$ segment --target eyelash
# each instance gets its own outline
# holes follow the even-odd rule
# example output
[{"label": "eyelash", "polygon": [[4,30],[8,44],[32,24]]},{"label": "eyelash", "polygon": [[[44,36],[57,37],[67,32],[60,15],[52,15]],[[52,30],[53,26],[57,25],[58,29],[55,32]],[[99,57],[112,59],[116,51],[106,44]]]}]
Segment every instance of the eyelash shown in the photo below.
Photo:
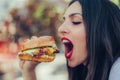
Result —
[{"label": "eyelash", "polygon": [[81,22],[71,22],[75,25],[77,25],[83,23]]}]

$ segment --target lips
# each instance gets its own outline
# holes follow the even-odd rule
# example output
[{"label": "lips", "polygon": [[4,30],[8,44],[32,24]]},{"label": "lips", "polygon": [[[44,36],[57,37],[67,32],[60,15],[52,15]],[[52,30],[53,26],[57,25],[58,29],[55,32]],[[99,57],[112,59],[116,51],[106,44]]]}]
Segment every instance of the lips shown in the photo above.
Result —
[{"label": "lips", "polygon": [[72,55],[73,51],[73,45],[71,41],[67,38],[63,37],[65,38],[62,38],[62,41],[65,47],[65,57],[68,59],[70,59]]}]

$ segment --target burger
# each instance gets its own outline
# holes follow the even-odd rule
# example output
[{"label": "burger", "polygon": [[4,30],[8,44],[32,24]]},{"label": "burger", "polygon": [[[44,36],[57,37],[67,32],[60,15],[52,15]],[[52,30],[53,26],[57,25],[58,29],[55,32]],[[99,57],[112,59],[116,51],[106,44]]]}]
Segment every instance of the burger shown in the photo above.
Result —
[{"label": "burger", "polygon": [[59,51],[56,45],[54,38],[51,36],[44,36],[38,37],[34,36],[32,37],[30,38],[32,39],[26,39],[21,45],[21,50],[19,54],[18,55],[19,59],[23,60],[27,60],[41,62],[50,62],[54,60],[55,58],[55,53],[58,53]]}]

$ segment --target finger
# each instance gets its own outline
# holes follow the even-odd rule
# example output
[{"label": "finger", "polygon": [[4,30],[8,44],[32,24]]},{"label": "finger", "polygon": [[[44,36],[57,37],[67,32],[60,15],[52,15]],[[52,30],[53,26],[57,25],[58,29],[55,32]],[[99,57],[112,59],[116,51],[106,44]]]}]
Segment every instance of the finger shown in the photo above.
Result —
[{"label": "finger", "polygon": [[24,60],[19,60],[19,65],[22,70],[23,68],[23,66],[25,62]]},{"label": "finger", "polygon": [[33,61],[33,64],[36,65],[40,63],[40,62]]}]

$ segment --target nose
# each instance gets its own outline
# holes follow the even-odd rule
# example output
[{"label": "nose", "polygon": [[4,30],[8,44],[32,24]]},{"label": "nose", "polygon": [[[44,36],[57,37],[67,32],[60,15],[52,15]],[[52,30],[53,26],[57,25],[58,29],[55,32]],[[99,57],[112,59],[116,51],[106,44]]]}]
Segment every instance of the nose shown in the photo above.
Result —
[{"label": "nose", "polygon": [[67,24],[63,23],[58,29],[58,32],[62,35],[68,34],[70,32],[68,28]]}]

